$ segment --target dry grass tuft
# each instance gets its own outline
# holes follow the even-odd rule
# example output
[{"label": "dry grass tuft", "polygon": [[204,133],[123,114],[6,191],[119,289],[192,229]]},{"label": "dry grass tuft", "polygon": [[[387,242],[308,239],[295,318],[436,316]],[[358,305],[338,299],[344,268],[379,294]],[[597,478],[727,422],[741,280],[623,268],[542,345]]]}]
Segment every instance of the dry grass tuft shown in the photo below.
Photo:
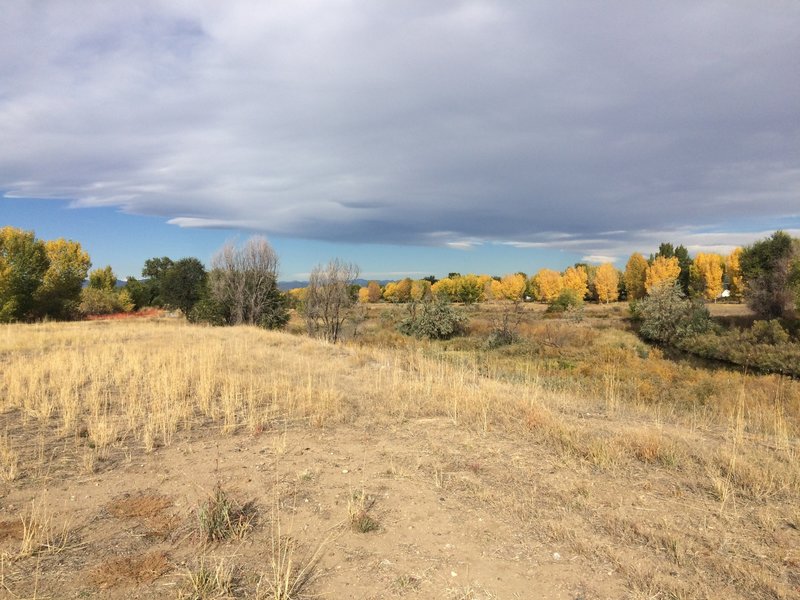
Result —
[{"label": "dry grass tuft", "polygon": [[270,539],[270,560],[269,569],[261,574],[256,589],[255,600],[297,600],[313,597],[309,592],[309,588],[318,576],[318,564],[331,538],[325,538],[310,555],[302,549],[296,539],[290,535],[284,533],[282,523],[276,506],[273,511]]},{"label": "dry grass tuft", "polygon": [[70,530],[69,523],[57,524],[52,513],[47,507],[46,499],[31,500],[30,509],[21,519],[22,532],[19,549],[16,558],[22,558],[42,554],[58,554],[75,542],[76,533]]},{"label": "dry grass tuft", "polygon": [[184,586],[178,593],[178,600],[220,600],[233,597],[235,569],[222,559],[214,561],[205,557],[201,557],[194,568],[188,569],[185,575],[186,581]]},{"label": "dry grass tuft", "polygon": [[198,510],[198,518],[201,534],[206,542],[219,542],[231,539],[241,539],[251,530],[255,522],[256,514],[254,502],[240,504],[230,497],[228,493],[223,490],[220,484],[217,484],[211,496]]}]

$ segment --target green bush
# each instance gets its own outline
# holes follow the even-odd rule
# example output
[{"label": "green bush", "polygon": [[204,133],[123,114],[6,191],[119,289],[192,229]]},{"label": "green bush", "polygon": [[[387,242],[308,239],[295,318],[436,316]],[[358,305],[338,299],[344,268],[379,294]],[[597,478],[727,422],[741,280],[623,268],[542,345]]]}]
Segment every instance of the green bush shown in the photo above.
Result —
[{"label": "green bush", "polygon": [[572,309],[572,311],[582,308],[584,303],[583,299],[580,293],[571,289],[563,289],[558,297],[549,304],[546,312],[551,313],[562,313]]},{"label": "green bush", "polygon": [[402,333],[420,338],[435,339],[448,339],[462,332],[467,319],[446,300],[438,297],[430,301],[422,303],[419,309],[415,314],[403,320],[398,326],[398,330]]},{"label": "green bush", "polygon": [[713,332],[686,337],[678,341],[674,347],[698,356],[722,361],[763,372],[779,373],[796,377],[800,376],[800,344],[788,342],[768,343],[756,341],[752,330],[741,331],[735,330],[720,334]]},{"label": "green bush", "polygon": [[276,289],[273,294],[270,295],[258,322],[259,326],[266,329],[281,329],[286,326],[290,318],[288,306],[289,302],[287,298],[287,294],[282,293]]},{"label": "green bush", "polygon": [[204,298],[196,303],[187,316],[187,320],[192,323],[199,323],[217,326],[223,326],[229,324],[229,315],[224,306],[220,303],[210,298]]},{"label": "green bush", "polygon": [[685,298],[683,291],[677,284],[666,284],[652,289],[647,297],[637,302],[633,309],[633,313],[641,322],[639,333],[644,338],[655,341],[670,344],[674,344],[679,340],[686,337],[707,332],[711,327],[710,315],[706,307],[701,303],[693,302]]},{"label": "green bush", "polygon": [[749,332],[750,336],[755,343],[770,344],[774,345],[786,343],[790,341],[790,337],[788,333],[782,326],[778,320],[771,320],[767,321],[755,321],[752,326]]}]

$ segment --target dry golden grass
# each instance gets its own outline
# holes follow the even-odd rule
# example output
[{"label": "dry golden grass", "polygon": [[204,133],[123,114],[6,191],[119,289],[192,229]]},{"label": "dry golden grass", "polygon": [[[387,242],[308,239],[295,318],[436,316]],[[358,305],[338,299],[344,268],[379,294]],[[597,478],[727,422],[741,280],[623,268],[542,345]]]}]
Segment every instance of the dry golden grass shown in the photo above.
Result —
[{"label": "dry golden grass", "polygon": [[[307,427],[318,430],[353,424],[374,430],[416,419],[446,419],[453,428],[470,430],[478,439],[494,434],[574,472],[573,491],[531,489],[524,469],[494,470],[475,460],[450,456],[424,467],[429,484],[496,510],[527,535],[562,543],[582,556],[612,564],[625,578],[632,597],[714,597],[714,589],[737,590],[741,597],[784,598],[796,593],[800,479],[797,438],[800,433],[800,383],[775,376],[758,377],[670,362],[619,328],[544,320],[536,318],[522,325],[529,344],[487,353],[464,339],[442,344],[404,341],[401,348],[384,348],[366,343],[334,346],[305,338],[251,328],[203,328],[170,321],[123,323],[109,322],[0,326],[0,473],[6,486],[34,485],[64,474],[112,469],[131,454],[143,455],[197,436],[257,434]],[[20,533],[10,521],[3,529],[19,557],[59,547],[60,531],[49,515],[29,516]],[[657,508],[623,505],[592,489],[591,481],[634,482],[650,498],[649,478],[664,483],[652,500]],[[150,518],[169,507],[169,498],[155,494],[147,498],[119,498],[108,509],[117,518]],[[290,545],[277,533],[277,563],[272,565],[269,598],[291,578]],[[167,569],[166,558],[153,554],[154,561],[108,563],[112,568],[138,573],[130,581],[146,581]],[[526,461],[523,456],[488,459],[488,465]],[[114,585],[103,566],[97,572],[97,585]],[[472,587],[456,589],[455,597],[480,597]],[[367,515],[367,507],[352,507],[350,514]],[[279,459],[282,453],[277,435],[273,454]]]}]

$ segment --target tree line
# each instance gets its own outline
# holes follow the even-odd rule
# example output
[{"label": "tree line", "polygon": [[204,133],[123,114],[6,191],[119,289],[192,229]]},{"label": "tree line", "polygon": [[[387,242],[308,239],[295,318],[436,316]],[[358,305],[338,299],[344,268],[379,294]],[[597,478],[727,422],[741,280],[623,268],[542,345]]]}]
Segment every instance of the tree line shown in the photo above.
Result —
[{"label": "tree line", "polygon": [[467,304],[490,301],[566,303],[589,301],[609,303],[623,299],[640,300],[665,283],[675,284],[686,297],[715,301],[726,291],[730,298],[746,301],[759,316],[772,319],[786,316],[800,306],[800,241],[781,231],[726,256],[703,252],[691,257],[685,247],[664,243],[648,258],[634,252],[622,272],[609,262],[596,266],[579,262],[561,272],[543,268],[530,277],[522,272],[499,276],[452,273],[439,280],[432,276],[418,280],[405,279],[381,285],[374,281],[363,287],[356,286],[357,266],[337,260],[315,267],[307,287],[284,294],[278,288],[278,256],[266,239],[256,235],[240,246],[228,242],[215,255],[208,270],[198,258],[153,257],[145,262],[141,279],[131,277],[120,287],[110,266],[92,271],[90,258],[78,242],[64,239],[38,240],[33,232],[4,226],[0,231],[0,322],[31,321],[46,319],[74,319],[88,315],[128,311],[155,306],[181,310],[190,321],[226,325],[248,324],[277,329],[287,324],[290,307],[301,309],[310,332],[334,340],[340,336],[343,315],[354,302],[422,303],[436,299]]},{"label": "tree line", "polygon": [[743,248],[736,248],[728,256],[712,253],[698,253],[692,258],[685,246],[662,242],[658,251],[646,258],[641,253],[632,253],[622,271],[610,263],[595,265],[577,263],[561,272],[546,268],[541,269],[530,277],[522,272],[498,276],[452,273],[439,281],[433,276],[418,280],[406,279],[387,283],[383,286],[374,280],[358,290],[358,298],[361,303],[387,302],[398,303],[421,302],[432,297],[443,297],[453,302],[468,304],[498,300],[522,301],[531,300],[550,304],[573,300],[609,303],[621,300],[636,301],[647,297],[653,290],[666,284],[675,284],[685,297],[710,301],[726,298],[737,301],[746,300],[757,315],[770,318],[782,317],[800,306],[800,241],[778,230],[770,237]]}]

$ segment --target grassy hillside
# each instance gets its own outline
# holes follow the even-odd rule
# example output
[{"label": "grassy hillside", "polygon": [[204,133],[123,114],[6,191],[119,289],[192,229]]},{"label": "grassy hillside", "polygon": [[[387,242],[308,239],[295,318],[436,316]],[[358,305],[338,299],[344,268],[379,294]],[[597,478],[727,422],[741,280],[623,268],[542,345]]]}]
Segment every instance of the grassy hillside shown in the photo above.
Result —
[{"label": "grassy hillside", "polygon": [[397,337],[390,325],[399,316],[376,309],[351,344],[336,347],[295,335],[244,328],[203,328],[172,320],[3,326],[0,330],[0,550],[3,554],[0,594],[23,598],[289,598],[320,594],[337,598],[527,598],[532,591],[546,598],[791,598],[800,595],[800,469],[797,458],[800,423],[800,383],[775,376],[753,376],[670,361],[637,340],[607,309],[578,324],[531,315],[522,325],[523,343],[488,351],[480,339],[492,315],[474,314],[471,337],[438,344]]}]

